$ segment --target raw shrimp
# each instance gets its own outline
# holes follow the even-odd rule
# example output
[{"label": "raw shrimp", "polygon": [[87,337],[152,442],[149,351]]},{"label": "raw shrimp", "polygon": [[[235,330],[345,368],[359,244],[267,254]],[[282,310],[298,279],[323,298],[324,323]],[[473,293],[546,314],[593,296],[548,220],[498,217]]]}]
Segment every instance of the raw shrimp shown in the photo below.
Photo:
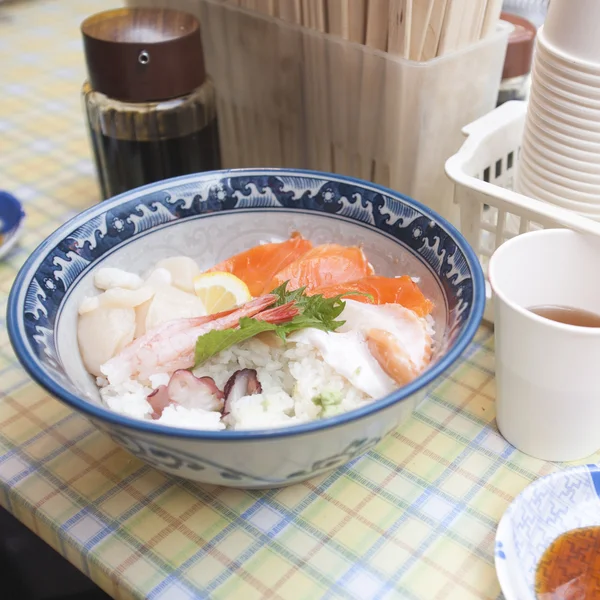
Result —
[{"label": "raw shrimp", "polygon": [[101,367],[101,371],[111,384],[121,383],[132,377],[145,381],[153,374],[175,371],[192,367],[194,363],[194,355],[197,338],[210,331],[228,329],[237,327],[241,318],[254,316],[270,306],[277,300],[277,296],[269,294],[253,300],[237,309],[208,316],[170,321],[150,331],[130,344]]}]

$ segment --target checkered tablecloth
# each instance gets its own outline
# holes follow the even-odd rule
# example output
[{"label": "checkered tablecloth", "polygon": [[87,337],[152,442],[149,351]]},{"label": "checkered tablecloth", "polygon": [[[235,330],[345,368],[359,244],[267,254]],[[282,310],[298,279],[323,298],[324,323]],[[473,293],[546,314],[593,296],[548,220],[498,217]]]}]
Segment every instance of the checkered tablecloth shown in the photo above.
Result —
[{"label": "checkered tablecloth", "polygon": [[25,0],[0,4],[0,187],[18,196],[26,205],[27,223],[22,242],[0,266],[0,503],[115,598],[186,600],[193,598],[238,599],[392,598],[447,599],[499,598],[500,592],[494,569],[494,532],[499,519],[513,497],[535,478],[558,468],[515,452],[498,434],[494,419],[493,339],[490,330],[482,328],[463,359],[418,410],[409,423],[383,440],[378,447],[346,467],[290,488],[263,492],[238,491],[194,484],[169,477],[136,460],[29,380],[12,353],[4,325],[7,295],[17,270],[28,254],[45,236],[76,212],[98,201],[99,197],[89,153],[80,102],[84,70],[79,25],[84,16],[106,8],[103,0]]}]

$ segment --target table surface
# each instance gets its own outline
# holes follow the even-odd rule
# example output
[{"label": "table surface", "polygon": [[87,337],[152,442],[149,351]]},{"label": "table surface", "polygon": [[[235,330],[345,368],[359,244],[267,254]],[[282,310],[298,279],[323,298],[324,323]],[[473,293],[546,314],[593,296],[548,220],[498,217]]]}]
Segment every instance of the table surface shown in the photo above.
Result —
[{"label": "table surface", "polygon": [[115,598],[183,599],[196,598],[307,598],[423,598],[428,600],[502,597],[494,568],[494,539],[497,522],[512,499],[531,481],[558,468],[515,451],[498,433],[494,417],[493,338],[490,329],[482,328],[459,364],[419,408],[410,422],[384,439],[377,448],[347,466],[294,487],[264,492],[242,491],[199,485],[171,478],[131,457],[86,421],[33,384],[13,356],[4,322],[7,296],[16,272],[30,251],[67,218],[99,200],[80,102],[84,68],[79,26],[85,16],[107,8],[103,0],[32,0],[0,4],[0,188],[13,193],[25,203],[28,223],[21,242],[0,267],[0,503]]}]

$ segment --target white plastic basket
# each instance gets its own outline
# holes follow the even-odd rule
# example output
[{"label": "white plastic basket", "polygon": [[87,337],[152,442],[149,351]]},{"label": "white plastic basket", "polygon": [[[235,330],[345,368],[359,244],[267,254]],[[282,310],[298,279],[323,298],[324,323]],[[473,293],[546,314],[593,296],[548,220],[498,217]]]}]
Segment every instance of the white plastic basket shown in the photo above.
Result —
[{"label": "white plastic basket", "polygon": [[[535,229],[564,227],[590,234],[600,236],[600,224],[562,208],[513,192],[513,184],[517,166],[527,107],[525,102],[512,101],[506,103],[464,128],[462,133],[468,137],[459,151],[446,162],[446,173],[455,184],[455,201],[460,207],[461,231],[478,255],[487,278],[487,267],[490,255],[505,241],[515,236]],[[493,323],[493,309],[490,290],[488,285],[486,310],[483,319]]]}]

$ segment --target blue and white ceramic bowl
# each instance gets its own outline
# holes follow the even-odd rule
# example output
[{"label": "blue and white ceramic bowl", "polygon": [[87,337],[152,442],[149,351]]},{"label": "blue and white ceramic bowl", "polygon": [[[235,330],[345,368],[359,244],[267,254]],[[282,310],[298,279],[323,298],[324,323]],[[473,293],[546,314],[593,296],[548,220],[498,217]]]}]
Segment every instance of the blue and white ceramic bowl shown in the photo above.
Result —
[{"label": "blue and white ceramic bowl", "polygon": [[528,487],[515,499],[501,519],[496,536],[495,564],[500,584],[506,600],[536,600],[535,587],[535,576],[538,565],[544,553],[555,539],[562,534],[575,529],[600,525],[600,468],[596,465],[574,467],[540,478]]},{"label": "blue and white ceramic bowl", "polygon": [[0,191],[0,258],[6,255],[16,243],[23,227],[25,215],[22,205],[13,195]]},{"label": "blue and white ceramic bowl", "polygon": [[[169,180],[134,190],[87,210],[58,229],[31,256],[19,274],[9,300],[9,335],[18,357],[32,377],[54,395],[83,414],[131,453],[164,471],[193,480],[237,487],[266,488],[294,483],[339,466],[372,448],[382,437],[410,417],[417,400],[456,361],[472,339],[481,320],[485,298],[484,279],[478,260],[462,236],[446,221],[422,205],[389,190],[353,179],[310,172],[259,169],[208,173]],[[117,266],[141,273],[169,255],[189,255],[206,267],[264,240],[282,240],[295,230],[317,243],[361,244],[377,272],[389,275],[406,274],[420,277],[423,292],[435,302],[436,344],[434,361],[429,370],[411,384],[365,408],[324,420],[279,430],[206,432],[172,428],[115,414],[102,405],[93,379],[86,373],[77,348],[76,332],[77,306],[84,296],[94,293],[92,271],[99,266]]]}]

